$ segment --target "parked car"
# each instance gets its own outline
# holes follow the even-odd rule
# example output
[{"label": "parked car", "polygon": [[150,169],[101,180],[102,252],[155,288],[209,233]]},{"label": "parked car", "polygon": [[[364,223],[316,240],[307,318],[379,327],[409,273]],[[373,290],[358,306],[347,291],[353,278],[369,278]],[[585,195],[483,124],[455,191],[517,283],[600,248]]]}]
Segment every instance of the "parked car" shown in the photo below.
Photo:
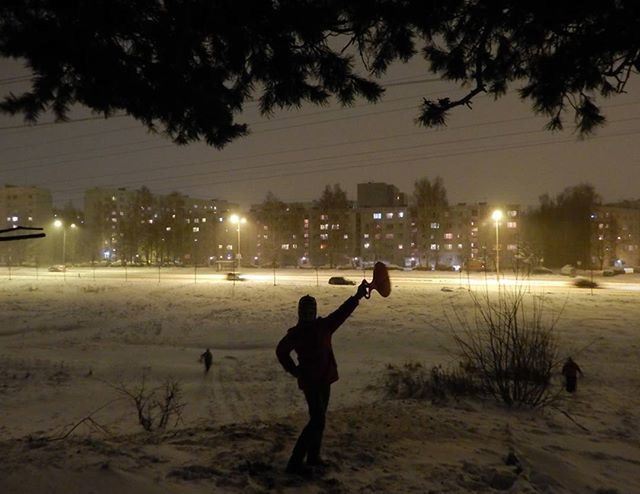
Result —
[{"label": "parked car", "polygon": [[543,266],[536,266],[531,269],[531,273],[534,274],[553,274],[552,270]]},{"label": "parked car", "polygon": [[50,272],[65,272],[66,270],[66,266],[64,265],[53,265],[48,268],[49,273]]},{"label": "parked car", "polygon": [[328,283],[332,285],[356,285],[356,281],[349,280],[342,276],[334,276],[329,279]]},{"label": "parked car", "polygon": [[246,281],[246,277],[245,279],[240,273],[236,273],[230,272],[228,274],[227,272],[226,279],[229,281]]},{"label": "parked car", "polygon": [[625,269],[623,268],[619,268],[614,267],[610,268],[607,268],[603,270],[603,276],[614,276],[618,275],[625,274]]},{"label": "parked car", "polygon": [[559,274],[567,276],[574,277],[576,276],[576,268],[571,265],[567,264],[562,267]]}]

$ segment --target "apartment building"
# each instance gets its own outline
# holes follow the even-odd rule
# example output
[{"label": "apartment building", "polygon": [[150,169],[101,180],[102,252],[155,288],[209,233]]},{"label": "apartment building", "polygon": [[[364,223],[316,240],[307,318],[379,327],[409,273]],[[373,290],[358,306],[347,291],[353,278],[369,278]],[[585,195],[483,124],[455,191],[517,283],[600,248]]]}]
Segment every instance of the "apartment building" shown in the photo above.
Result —
[{"label": "apartment building", "polygon": [[235,235],[230,234],[231,227],[224,222],[231,210],[238,207],[224,200],[194,198],[178,193],[163,195],[152,194],[147,190],[131,190],[124,188],[93,188],[85,191],[85,222],[94,242],[95,258],[111,262],[122,261],[137,263],[210,263],[233,251]]},{"label": "apartment building", "polygon": [[17,226],[46,227],[53,219],[53,204],[51,192],[47,189],[38,187],[28,186],[4,185],[0,190],[0,229],[11,228]]},{"label": "apartment building", "polygon": [[592,234],[591,255],[593,265],[600,268],[615,267],[635,267],[640,266],[640,203],[629,203],[627,204],[599,206],[591,215]]}]

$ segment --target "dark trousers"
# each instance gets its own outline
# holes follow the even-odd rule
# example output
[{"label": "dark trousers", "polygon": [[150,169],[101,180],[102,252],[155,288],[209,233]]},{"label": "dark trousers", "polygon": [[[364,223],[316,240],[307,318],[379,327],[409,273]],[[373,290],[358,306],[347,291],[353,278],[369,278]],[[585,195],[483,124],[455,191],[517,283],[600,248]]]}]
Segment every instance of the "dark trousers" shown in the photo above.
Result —
[{"label": "dark trousers", "polygon": [[325,418],[330,396],[330,384],[309,387],[303,390],[307,401],[310,418],[300,435],[293,450],[289,463],[290,466],[297,466],[302,464],[306,456],[308,462],[312,463],[319,460],[323,433],[325,424]]},{"label": "dark trousers", "polygon": [[566,391],[572,393],[576,391],[577,385],[577,376],[565,376],[566,382]]}]

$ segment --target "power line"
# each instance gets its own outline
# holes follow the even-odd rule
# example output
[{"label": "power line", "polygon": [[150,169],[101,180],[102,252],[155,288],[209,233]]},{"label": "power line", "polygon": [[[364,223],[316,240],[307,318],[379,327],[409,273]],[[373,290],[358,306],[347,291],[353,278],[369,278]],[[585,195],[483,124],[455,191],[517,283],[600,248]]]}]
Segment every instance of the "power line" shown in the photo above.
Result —
[{"label": "power line", "polygon": [[30,124],[26,124],[0,127],[0,131],[3,130],[15,130],[17,129],[28,130],[37,128],[48,127],[65,124],[72,124],[90,121],[103,120],[119,118],[126,117],[127,115],[122,114],[118,114],[107,117],[101,116],[87,117],[57,121]]},{"label": "power line", "polygon": [[[196,185],[182,185],[178,187],[173,186],[155,190],[179,190],[199,189],[205,186],[212,186],[225,185],[233,183],[246,183],[277,178],[296,176],[358,168],[366,168],[417,161],[440,159],[490,152],[505,150],[524,149],[537,146],[557,145],[576,141],[570,139],[562,140],[548,140],[531,143],[485,147],[457,152],[443,153],[425,156],[423,155],[413,156],[409,158],[395,158],[380,162],[373,162],[369,159],[363,158],[364,164],[357,164],[337,165],[333,167],[323,167],[315,169],[299,169],[295,170],[256,177],[233,178],[225,180],[217,180],[213,182],[202,182],[200,179]],[[640,131],[628,131],[593,137],[592,139],[604,139],[629,136],[640,134]],[[81,194],[87,188],[71,188],[60,192],[73,192],[77,191]],[[133,186],[132,182],[110,186],[114,188]],[[68,199],[81,198],[82,195],[67,194]],[[174,178],[182,178],[178,176],[165,178],[164,181]],[[351,156],[341,156],[341,158],[351,158]],[[245,169],[240,171],[251,171]]]},{"label": "power line", "polygon": [[[537,117],[530,115],[523,117],[476,123],[430,132],[421,132],[402,134],[377,138],[365,139],[358,141],[346,141],[342,143],[325,146],[306,147],[297,149],[267,153],[262,153],[218,160],[183,163],[164,167],[155,167],[124,173],[127,175],[180,167],[192,166],[225,162],[277,154],[284,154],[290,152],[297,152],[336,146],[341,145],[355,144],[402,137],[422,135],[428,136],[432,134],[491,125],[536,119]],[[12,168],[3,168],[3,172],[19,171],[28,169],[47,168],[53,166],[63,166],[79,162],[118,156],[123,156],[151,150],[173,148],[174,144],[160,144],[137,149],[96,155],[58,162],[37,164]],[[396,112],[403,109],[393,109],[374,112],[318,121],[307,124],[297,124],[290,126],[257,131],[258,134],[279,130],[295,128],[305,125],[312,125],[342,120],[359,118],[374,115]],[[640,103],[640,99],[630,103],[610,105],[604,108],[610,108]],[[108,149],[152,141],[145,140],[132,143],[122,144],[109,147]],[[30,162],[31,158],[12,163]],[[612,121],[627,121],[624,119]]]}]

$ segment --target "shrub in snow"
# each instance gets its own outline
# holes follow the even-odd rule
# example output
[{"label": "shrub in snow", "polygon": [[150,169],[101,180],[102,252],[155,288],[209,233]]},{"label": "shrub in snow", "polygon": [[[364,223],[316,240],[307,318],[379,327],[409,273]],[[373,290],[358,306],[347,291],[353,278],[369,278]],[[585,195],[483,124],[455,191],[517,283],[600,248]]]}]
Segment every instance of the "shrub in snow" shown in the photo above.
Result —
[{"label": "shrub in snow", "polygon": [[553,332],[560,315],[545,315],[544,298],[535,296],[525,299],[525,291],[521,286],[513,289],[502,289],[493,298],[487,293],[481,296],[471,292],[473,307],[473,320],[469,321],[462,310],[454,310],[456,325],[453,329],[456,352],[465,370],[477,380],[483,391],[511,406],[542,406],[549,403],[555,396],[551,389],[551,376],[558,362],[557,338]]},{"label": "shrub in snow", "polygon": [[421,363],[411,362],[400,366],[388,365],[384,387],[386,392],[389,397],[404,399],[429,399],[433,402],[442,402],[451,396],[456,397],[464,395],[474,395],[479,393],[480,389],[471,375],[461,368],[446,369],[441,366],[434,366],[428,371]]},{"label": "shrub in snow", "polygon": [[182,402],[182,393],[180,383],[170,377],[160,386],[149,388],[146,381],[146,375],[143,374],[140,383],[132,386],[122,383],[113,387],[120,393],[129,399],[135,406],[139,423],[146,431],[161,430],[166,428],[169,423],[173,422],[174,428],[182,419],[182,411],[186,404]]}]

